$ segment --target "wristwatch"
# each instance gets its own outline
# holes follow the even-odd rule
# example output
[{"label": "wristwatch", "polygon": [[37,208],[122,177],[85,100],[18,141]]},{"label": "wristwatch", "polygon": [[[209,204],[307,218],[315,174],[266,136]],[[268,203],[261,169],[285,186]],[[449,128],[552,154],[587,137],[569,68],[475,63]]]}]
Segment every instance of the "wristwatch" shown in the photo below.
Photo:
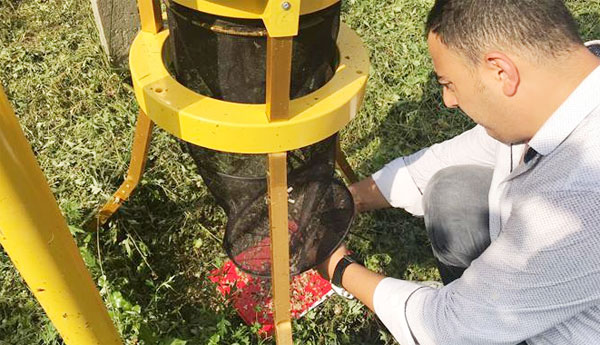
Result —
[{"label": "wristwatch", "polygon": [[360,263],[349,255],[345,255],[337,264],[334,271],[331,281],[331,285],[333,290],[339,295],[345,298],[350,299],[354,299],[353,295],[345,290],[342,286],[342,278],[343,274],[347,267],[354,263]]}]

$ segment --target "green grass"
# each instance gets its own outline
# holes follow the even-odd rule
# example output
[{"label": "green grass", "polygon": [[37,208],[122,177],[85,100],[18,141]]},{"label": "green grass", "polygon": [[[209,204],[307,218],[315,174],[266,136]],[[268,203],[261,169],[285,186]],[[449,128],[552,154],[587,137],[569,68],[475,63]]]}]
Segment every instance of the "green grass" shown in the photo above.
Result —
[{"label": "green grass", "polygon": [[[63,212],[73,230],[77,243],[126,344],[271,344],[273,339],[261,340],[254,335],[257,328],[245,325],[230,306],[222,300],[207,278],[207,273],[227,258],[221,248],[225,216],[208,193],[190,157],[182,152],[176,140],[161,130],[155,130],[147,169],[140,186],[104,231],[89,235],[76,229],[90,212],[109,197],[120,184],[127,169],[130,145],[137,109],[126,71],[111,68],[100,47],[88,0],[0,0],[0,78]],[[453,136],[473,125],[465,116],[442,107],[438,88],[431,74],[431,67],[422,33],[423,20],[433,0],[346,0],[343,19],[360,34],[371,53],[372,71],[364,106],[359,116],[343,132],[343,145],[353,166],[361,176],[368,176],[392,159]],[[400,278],[427,280],[438,278],[421,221],[396,210],[387,210],[358,216],[349,237],[350,246],[362,256],[370,268]],[[356,302],[334,298],[293,324],[297,344],[393,344],[393,339],[368,310]],[[0,251],[0,345],[62,344],[61,340],[4,253]],[[600,0],[573,0],[567,2],[581,24],[581,32],[585,39],[600,38]]]}]

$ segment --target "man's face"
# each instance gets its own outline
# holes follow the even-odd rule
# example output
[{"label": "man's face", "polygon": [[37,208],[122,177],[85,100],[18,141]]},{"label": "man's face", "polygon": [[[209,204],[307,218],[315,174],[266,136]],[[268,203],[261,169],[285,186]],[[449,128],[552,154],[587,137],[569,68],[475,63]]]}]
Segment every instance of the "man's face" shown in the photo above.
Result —
[{"label": "man's face", "polygon": [[450,108],[459,108],[474,121],[482,126],[487,130],[488,134],[496,139],[507,143],[512,141],[510,132],[511,125],[507,123],[506,110],[502,105],[502,97],[497,93],[495,88],[488,87],[490,82],[486,80],[486,75],[481,67],[474,66],[465,58],[442,43],[437,35],[432,33],[428,38],[428,45],[438,79],[443,88],[443,99],[446,106]]}]

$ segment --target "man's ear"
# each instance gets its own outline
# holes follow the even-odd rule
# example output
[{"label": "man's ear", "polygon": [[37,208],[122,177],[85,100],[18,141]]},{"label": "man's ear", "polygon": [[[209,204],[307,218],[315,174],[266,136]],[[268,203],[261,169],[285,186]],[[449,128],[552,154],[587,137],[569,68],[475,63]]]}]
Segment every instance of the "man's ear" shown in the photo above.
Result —
[{"label": "man's ear", "polygon": [[518,69],[514,62],[505,54],[498,52],[492,52],[486,54],[484,58],[484,68],[493,74],[493,79],[503,84],[502,85],[502,91],[506,96],[511,97],[515,95],[520,85],[520,74]]}]

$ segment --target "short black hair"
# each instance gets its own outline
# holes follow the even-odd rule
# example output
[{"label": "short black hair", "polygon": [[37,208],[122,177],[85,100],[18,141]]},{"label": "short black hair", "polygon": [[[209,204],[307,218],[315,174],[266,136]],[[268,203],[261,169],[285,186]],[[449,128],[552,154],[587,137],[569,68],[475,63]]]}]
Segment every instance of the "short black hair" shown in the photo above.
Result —
[{"label": "short black hair", "polygon": [[562,0],[437,0],[428,16],[426,24],[426,35],[433,33],[437,35],[446,46],[457,50],[477,65],[484,50],[490,48],[501,48],[516,49],[518,53],[525,51],[535,58],[555,57],[571,50],[583,42],[578,32],[578,25]]}]

